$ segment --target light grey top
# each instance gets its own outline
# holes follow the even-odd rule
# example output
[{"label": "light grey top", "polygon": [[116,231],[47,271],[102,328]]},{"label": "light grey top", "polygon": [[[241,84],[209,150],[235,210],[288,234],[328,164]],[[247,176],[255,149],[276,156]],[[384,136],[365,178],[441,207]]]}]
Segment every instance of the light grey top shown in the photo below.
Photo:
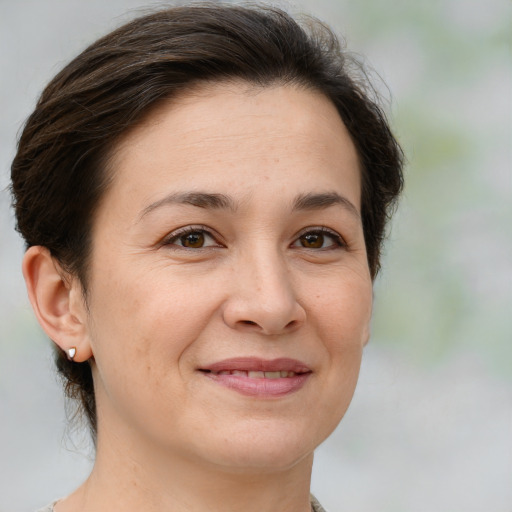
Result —
[{"label": "light grey top", "polygon": [[40,509],[36,512],[54,512],[54,504],[57,502],[53,502],[55,503],[52,503],[43,508]]},{"label": "light grey top", "polygon": [[312,512],[326,512],[325,509],[324,509],[313,495],[310,495],[311,504],[311,508]]},{"label": "light grey top", "polygon": [[[311,508],[312,512],[326,512],[325,510],[316,499],[312,494],[311,497]],[[54,505],[58,502],[54,502],[43,508],[37,511],[38,512],[54,512]]]}]

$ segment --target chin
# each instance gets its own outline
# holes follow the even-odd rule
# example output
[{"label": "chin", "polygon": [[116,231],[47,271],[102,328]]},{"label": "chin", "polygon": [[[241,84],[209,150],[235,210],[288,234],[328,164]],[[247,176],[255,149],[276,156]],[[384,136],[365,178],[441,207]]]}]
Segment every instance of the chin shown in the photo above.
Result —
[{"label": "chin", "polygon": [[207,449],[208,454],[203,452],[214,464],[239,473],[270,472],[287,471],[312,456],[315,448],[328,436],[332,429],[319,435],[317,431],[305,431],[297,425],[287,425],[277,424],[283,422],[267,422],[262,421],[241,425],[236,430],[232,429],[223,436],[222,440],[212,440]]},{"label": "chin", "polygon": [[267,445],[263,450],[261,446],[257,445],[247,448],[242,452],[242,448],[236,449],[231,453],[224,453],[219,455],[215,461],[216,465],[223,468],[228,472],[243,474],[268,473],[288,471],[313,455],[313,449],[305,450],[304,447],[292,447],[269,449]]}]

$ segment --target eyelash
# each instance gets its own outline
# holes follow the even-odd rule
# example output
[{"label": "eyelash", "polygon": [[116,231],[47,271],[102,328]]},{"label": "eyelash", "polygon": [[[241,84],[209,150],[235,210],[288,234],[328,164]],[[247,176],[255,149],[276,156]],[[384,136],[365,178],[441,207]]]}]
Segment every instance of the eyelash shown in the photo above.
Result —
[{"label": "eyelash", "polygon": [[[189,250],[200,249],[207,249],[211,247],[220,247],[223,245],[217,242],[217,237],[213,235],[209,229],[204,226],[199,225],[195,226],[188,226],[180,229],[172,233],[162,241],[162,246],[174,246]],[[308,250],[313,250],[324,251],[342,248],[346,248],[347,245],[342,236],[336,232],[325,227],[309,227],[301,231],[297,236],[290,247],[297,247]],[[195,233],[202,234],[214,241],[215,244],[195,248],[177,244],[176,242],[186,236]],[[300,239],[306,235],[320,235],[331,239],[334,243],[327,247],[311,248],[296,245],[294,244],[300,243]]]},{"label": "eyelash", "polygon": [[311,235],[311,234],[324,236],[325,237],[329,237],[333,242],[332,246],[317,248],[308,248],[303,246],[301,247],[305,249],[318,250],[322,250],[324,251],[342,248],[346,248],[347,244],[341,235],[334,231],[325,227],[310,227],[305,229],[300,232],[295,240],[292,245],[293,247],[300,239],[306,235]]},{"label": "eyelash", "polygon": [[209,238],[216,242],[216,245],[212,245],[204,247],[200,247],[200,249],[203,249],[211,247],[219,247],[220,245],[217,241],[215,236],[211,232],[209,229],[204,226],[198,225],[196,226],[187,226],[176,231],[175,231],[163,240],[162,245],[165,246],[173,246],[180,247],[184,249],[195,249],[193,248],[188,248],[182,245],[175,244],[178,240],[190,234],[201,233],[205,235]]}]

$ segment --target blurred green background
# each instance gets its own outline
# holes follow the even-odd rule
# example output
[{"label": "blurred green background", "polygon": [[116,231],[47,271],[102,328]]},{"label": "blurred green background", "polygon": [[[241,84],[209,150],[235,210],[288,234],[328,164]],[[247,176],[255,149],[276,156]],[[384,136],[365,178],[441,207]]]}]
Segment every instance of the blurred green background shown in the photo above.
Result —
[{"label": "blurred green background", "polygon": [[[304,11],[320,17],[346,38],[348,46],[369,66],[408,160],[405,194],[390,231],[382,272],[377,282],[372,339],[366,350],[360,381],[351,409],[334,436],[318,450],[312,489],[331,511],[511,512],[512,508],[512,85],[511,54],[512,2],[505,0],[384,1],[306,0],[292,4],[279,4],[296,13]],[[0,102],[2,114],[0,125],[0,396],[0,511],[32,510],[72,490],[88,472],[90,461],[66,434],[61,393],[53,375],[49,345],[37,326],[27,302],[19,268],[23,247],[14,230],[6,188],[17,132],[46,82],[78,51],[104,33],[141,12],[142,7],[165,4],[128,0],[92,1],[67,0],[0,2]]]}]

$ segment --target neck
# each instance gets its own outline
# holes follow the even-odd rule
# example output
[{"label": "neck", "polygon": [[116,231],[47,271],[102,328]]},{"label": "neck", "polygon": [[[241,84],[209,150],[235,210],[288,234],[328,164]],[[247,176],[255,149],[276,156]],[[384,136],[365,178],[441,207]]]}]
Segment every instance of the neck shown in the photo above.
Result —
[{"label": "neck", "polygon": [[169,454],[142,443],[127,443],[116,436],[99,436],[96,461],[90,477],[77,491],[57,505],[56,512],[75,512],[93,510],[99,512],[115,510],[134,512],[186,512],[237,512],[241,510],[248,512],[310,512],[309,494],[313,455],[308,455],[288,467],[268,468],[228,468],[191,459],[180,454]]}]

